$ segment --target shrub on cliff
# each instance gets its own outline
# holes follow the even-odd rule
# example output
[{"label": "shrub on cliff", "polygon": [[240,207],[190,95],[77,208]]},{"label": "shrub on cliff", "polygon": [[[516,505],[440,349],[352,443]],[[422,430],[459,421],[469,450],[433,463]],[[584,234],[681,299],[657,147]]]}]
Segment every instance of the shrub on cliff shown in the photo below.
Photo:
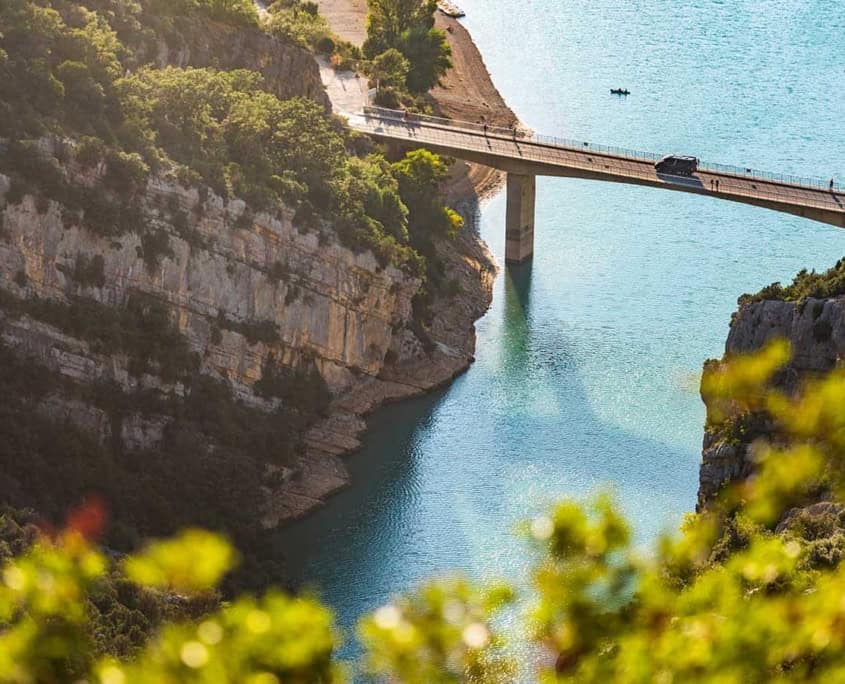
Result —
[{"label": "shrub on cliff", "polygon": [[319,415],[325,413],[331,399],[331,393],[326,383],[313,362],[304,362],[299,366],[292,368],[278,364],[272,354],[262,369],[262,376],[255,385],[256,392],[263,397],[280,399],[286,405],[309,414]]},{"label": "shrub on cliff", "polygon": [[271,16],[270,27],[272,32],[296,44],[327,54],[332,54],[336,48],[336,42],[325,18],[319,14],[317,5],[312,2],[297,0],[277,0],[267,7]]},{"label": "shrub on cliff", "polygon": [[802,302],[809,298],[823,299],[845,295],[845,259],[840,259],[833,267],[822,273],[803,269],[796,275],[791,284],[784,286],[777,282],[765,287],[759,292],[755,294],[744,294],[739,299],[740,306],[763,300],[774,300]]},{"label": "shrub on cliff", "polygon": [[193,14],[203,14],[215,20],[241,25],[253,26],[258,24],[258,14],[255,4],[252,0],[151,0],[151,9],[156,12],[167,15],[181,16]]},{"label": "shrub on cliff", "polygon": [[[392,171],[398,182],[399,192],[409,211],[408,229],[411,246],[424,257],[425,281],[414,302],[414,317],[418,323],[428,323],[431,316],[430,308],[436,295],[444,293],[449,287],[449,281],[437,254],[437,243],[444,238],[453,239],[465,224],[462,217],[436,199],[439,195],[438,190],[448,177],[450,162],[426,150],[420,149],[408,153],[405,157],[392,165]],[[423,329],[417,329],[416,333],[427,347],[432,346]]]},{"label": "shrub on cliff", "polygon": [[406,85],[406,81],[411,67],[410,63],[400,51],[394,48],[389,48],[375,57],[369,67],[369,74],[372,79],[378,82],[379,90],[404,89]]},{"label": "shrub on cliff", "polygon": [[410,218],[409,232],[415,244],[422,244],[423,240],[433,234],[453,238],[463,226],[463,220],[457,213],[444,206],[439,199],[439,190],[448,177],[451,162],[425,149],[418,149],[406,154],[404,158],[392,164],[393,175],[397,178],[400,195],[407,206]]}]

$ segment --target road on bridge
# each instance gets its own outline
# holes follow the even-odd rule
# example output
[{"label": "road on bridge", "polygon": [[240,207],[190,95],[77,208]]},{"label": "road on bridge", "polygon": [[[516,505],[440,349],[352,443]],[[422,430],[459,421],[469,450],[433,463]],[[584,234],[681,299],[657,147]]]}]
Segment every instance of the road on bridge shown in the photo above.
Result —
[{"label": "road on bridge", "polygon": [[662,155],[657,155],[519,133],[506,129],[486,128],[482,125],[421,116],[377,108],[367,108],[364,112],[344,115],[353,129],[378,139],[408,146],[417,146],[500,169],[513,174],[576,177],[649,186],[697,194],[754,205],[789,213],[845,228],[845,190],[839,185],[831,192],[827,181],[756,172],[752,170],[701,163],[694,176],[686,177],[657,174],[653,163]]}]

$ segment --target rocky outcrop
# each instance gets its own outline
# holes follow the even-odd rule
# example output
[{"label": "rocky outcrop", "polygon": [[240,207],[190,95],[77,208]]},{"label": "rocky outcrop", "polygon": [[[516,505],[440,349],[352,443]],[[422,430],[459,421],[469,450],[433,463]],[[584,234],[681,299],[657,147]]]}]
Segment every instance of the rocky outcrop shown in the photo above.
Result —
[{"label": "rocky outcrop", "polygon": [[750,445],[745,443],[727,444],[711,431],[705,430],[702,452],[702,460],[699,472],[698,511],[704,508],[721,490],[727,483],[743,479],[751,474],[753,462]]},{"label": "rocky outcrop", "polygon": [[791,381],[801,376],[826,372],[833,368],[845,353],[845,296],[828,299],[808,299],[799,303],[774,300],[757,301],[741,307],[733,321],[726,345],[726,354],[745,353],[758,349],[771,339],[784,337],[791,343],[793,357],[789,365]]},{"label": "rocky outcrop", "polygon": [[[123,302],[131,291],[152,294],[172,309],[180,331],[203,357],[205,368],[235,384],[243,395],[259,379],[269,354],[291,366],[304,357],[313,359],[332,390],[339,395],[350,388],[361,375],[378,376],[396,329],[405,326],[411,314],[411,300],[420,283],[392,267],[380,268],[372,254],[355,254],[339,244],[326,225],[318,232],[303,232],[293,224],[293,213],[282,209],[274,216],[262,213],[244,220],[245,204],[237,200],[227,203],[212,194],[202,200],[195,189],[186,190],[176,182],[158,178],[151,182],[143,204],[151,229],[165,232],[168,242],[166,252],[151,269],[144,259],[142,238],[133,232],[113,239],[98,236],[75,224],[65,225],[60,205],[50,202],[43,213],[32,196],[4,209],[4,240],[0,245],[0,285],[22,296],[64,300],[81,295],[110,306]],[[104,285],[79,285],[72,276],[78,257],[102,256]],[[251,344],[246,333],[237,331],[238,325],[267,322],[278,331],[278,341]],[[189,216],[188,230],[173,225]],[[230,323],[226,326],[217,325],[222,316]],[[13,281],[25,277],[25,285]],[[213,341],[217,327],[220,340]]]},{"label": "rocky outcrop", "polygon": [[246,69],[263,74],[266,89],[282,99],[300,96],[314,100],[329,108],[329,101],[320,78],[319,67],[311,53],[287,41],[279,39],[259,28],[240,27],[204,20],[193,21],[181,20],[180,31],[169,32],[167,39],[156,42],[154,55],[148,46],[138,45],[138,54],[143,58],[153,59],[160,68],[166,66],[228,69]]},{"label": "rocky outcrop", "polygon": [[[130,197],[109,197],[121,218],[101,217],[105,230],[94,230],[85,213],[96,214],[97,202],[71,208],[23,186],[0,174],[0,353],[49,371],[57,382],[26,400],[36,416],[77,427],[107,451],[126,456],[153,451],[166,460],[193,439],[200,459],[228,451],[226,462],[240,468],[238,454],[245,449],[228,432],[216,442],[193,417],[174,420],[173,408],[189,402],[193,388],[187,373],[173,375],[159,357],[140,361],[127,350],[83,334],[66,320],[82,301],[89,317],[127,309],[138,295],[156,304],[158,327],[175,327],[167,342],[175,345],[179,363],[190,365],[190,376],[215,379],[265,425],[283,409],[309,402],[286,391],[267,393],[259,385],[286,383],[287,371],[315,373],[331,392],[331,404],[307,430],[292,463],[287,452],[266,465],[266,477],[244,478],[262,483],[263,491],[256,492],[254,514],[269,528],[306,513],[350,480],[341,456],[358,447],[365,414],[385,403],[424,392],[452,379],[472,362],[475,342],[474,323],[489,307],[496,268],[493,258],[473,231],[437,246],[437,256],[450,279],[431,305],[431,323],[425,328],[414,320],[412,303],[421,282],[393,267],[382,267],[372,255],[346,249],[329,223],[310,229],[296,223],[294,212],[283,207],[256,215],[239,199],[228,201],[168,174],[165,168]],[[145,30],[133,30],[133,17],[115,24],[129,54],[127,66],[243,68],[263,75],[265,87],[282,99],[302,95],[331,108],[312,54],[257,27],[227,25],[206,18],[143,16]],[[75,188],[100,190],[104,164],[92,170],[76,166],[64,143],[44,141],[40,144]],[[451,200],[475,199],[475,187],[452,185]],[[252,431],[253,422],[238,411],[240,435]],[[299,432],[302,415],[293,417]],[[133,225],[117,225],[126,217]]]},{"label": "rocky outcrop", "polygon": [[265,517],[266,526],[274,526],[285,520],[301,516],[320,504],[329,495],[349,483],[348,473],[342,457],[360,447],[359,435],[367,428],[363,416],[388,403],[419,395],[448,382],[466,370],[474,358],[476,336],[474,324],[489,308],[497,269],[493,256],[475,233],[468,231],[454,241],[439,245],[438,255],[455,284],[454,294],[436,299],[433,305],[433,319],[424,344],[411,327],[396,330],[384,363],[377,374],[358,377],[357,382],[332,402],[330,415],[310,429],[306,436],[309,456],[302,464],[301,476],[288,485],[286,497],[277,497]]},{"label": "rocky outcrop", "polygon": [[[777,300],[760,300],[742,304],[733,318],[725,349],[726,356],[752,352],[761,348],[770,340],[780,338],[788,340],[792,349],[792,360],[775,380],[776,387],[790,393],[805,379],[826,373],[839,365],[845,356],[845,296],[826,299],[809,298],[801,302],[792,302]],[[745,432],[742,439],[709,430],[705,432],[702,455],[698,501],[699,509],[711,501],[726,483],[748,477],[753,469],[751,442],[755,436],[766,433],[765,423]]]}]

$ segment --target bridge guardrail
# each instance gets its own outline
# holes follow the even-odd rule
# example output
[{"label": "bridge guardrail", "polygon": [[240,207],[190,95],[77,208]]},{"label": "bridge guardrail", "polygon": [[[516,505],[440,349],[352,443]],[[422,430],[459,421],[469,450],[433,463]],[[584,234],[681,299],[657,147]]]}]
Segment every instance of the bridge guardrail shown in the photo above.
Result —
[{"label": "bridge guardrail", "polygon": [[[614,169],[621,172],[619,165],[628,162],[637,165],[642,164],[642,159],[631,155],[608,157],[611,165],[604,164],[604,169],[600,169],[593,164],[599,163],[600,147],[605,150],[619,150],[623,149],[595,145],[590,147],[550,146],[533,137],[523,136],[518,141],[524,143],[519,151],[519,158],[544,163],[566,160],[566,165],[575,168],[580,168],[586,171],[600,171],[613,173]],[[728,195],[782,201],[795,198],[783,190],[784,185],[762,183],[751,192],[733,186],[728,177],[723,179],[721,187]],[[456,144],[455,137],[467,131],[451,125],[449,120],[439,119],[450,124],[446,126],[439,123],[423,127],[425,140],[420,139],[420,143],[440,143],[450,147]],[[509,143],[512,139],[512,128],[507,136],[497,135],[488,127],[488,136],[474,133],[471,139],[478,140],[477,146],[466,145],[465,149],[486,152],[490,151],[490,143]],[[414,120],[401,114],[387,117],[371,111],[372,116],[378,121],[387,123],[392,122],[404,128]],[[832,209],[831,202],[819,201],[815,198],[804,197],[798,202],[789,202],[803,207],[827,210]],[[653,179],[653,173],[643,173],[639,169],[628,167],[620,174],[627,178]],[[587,157],[588,164],[571,155],[582,155],[586,148],[597,157]],[[813,187],[808,189],[814,192],[819,192],[818,188]],[[465,140],[457,146],[461,147]],[[837,206],[841,209],[841,205],[837,202]]]},{"label": "bridge guardrail", "polygon": [[[515,129],[424,115],[379,107],[368,106],[364,108],[364,115],[372,115],[378,118],[407,122],[416,122],[495,135],[502,137],[513,137],[545,145],[581,151],[588,151],[654,163],[666,155],[646,152],[613,146],[608,146],[582,141],[526,132]],[[830,189],[829,180],[763,171],[751,168],[699,161],[700,170],[821,190]],[[834,182],[834,191],[845,192],[845,185],[841,182]]]}]

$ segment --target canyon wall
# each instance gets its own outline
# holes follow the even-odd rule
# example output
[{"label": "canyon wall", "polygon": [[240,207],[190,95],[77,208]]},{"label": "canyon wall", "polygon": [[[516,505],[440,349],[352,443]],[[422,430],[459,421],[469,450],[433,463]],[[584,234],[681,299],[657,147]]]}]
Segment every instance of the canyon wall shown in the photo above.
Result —
[{"label": "canyon wall", "polygon": [[[770,340],[781,338],[788,340],[792,349],[792,359],[775,380],[776,387],[786,391],[794,390],[802,380],[828,372],[839,365],[845,354],[845,295],[820,299],[808,298],[800,302],[753,298],[741,303],[733,318],[725,349],[726,356],[759,350]],[[756,435],[766,434],[766,419],[762,417],[744,439],[727,438],[712,430],[706,430],[703,445],[698,504],[700,509],[712,500],[725,483],[748,477],[754,470],[750,443]]]},{"label": "canyon wall", "polygon": [[[40,364],[72,383],[114,383],[128,394],[151,390],[180,397],[186,390],[182,382],[164,379],[154,368],[133,374],[129,355],[98,348],[27,310],[26,302],[54,302],[67,307],[81,299],[112,308],[125,307],[132,297],[145,296],[160,303],[198,361],[198,372],[228,383],[237,399],[260,411],[272,411],[280,401],[256,391],[256,383],[275,368],[318,372],[334,399],[326,415],[305,434],[306,449],[274,476],[257,513],[269,527],[305,512],[348,481],[345,468],[338,456],[357,446],[357,434],[365,427],[360,416],[384,402],[415,394],[452,378],[471,361],[474,342],[472,323],[486,309],[493,272],[483,252],[469,236],[459,241],[462,249],[443,249],[459,284],[453,297],[434,306],[441,309],[423,342],[413,321],[412,302],[421,282],[391,266],[381,268],[370,252],[358,254],[342,246],[329,224],[314,231],[295,225],[293,212],[280,207],[275,214],[253,214],[241,200],[229,201],[185,187],[172,178],[158,176],[149,181],[141,206],[147,226],[146,233],[105,237],[84,229],[60,204],[27,195],[8,203],[10,180],[0,174],[0,290],[22,304],[23,315],[0,314],[0,341],[20,356]],[[155,412],[124,415],[118,427],[108,412],[58,391],[42,399],[39,410],[59,420],[70,420],[109,444],[117,438],[124,450],[155,449],[172,418]],[[70,168],[77,182],[94,184],[97,175]],[[156,254],[144,237],[155,236]],[[97,264],[94,278],[83,274]]]},{"label": "canyon wall", "polygon": [[[24,140],[0,137],[0,389],[14,399],[0,406],[1,459],[0,490],[12,506],[31,507],[56,520],[89,491],[99,491],[115,507],[114,518],[141,535],[192,524],[240,531],[275,527],[316,507],[350,480],[342,456],[358,446],[365,414],[386,402],[418,394],[450,380],[472,363],[475,343],[474,323],[488,308],[497,266],[479,238],[469,227],[456,238],[434,237],[425,246],[430,279],[424,298],[422,280],[362,249],[352,233],[363,228],[326,205],[321,216],[276,203],[261,212],[225,190],[196,170],[211,163],[219,177],[242,179],[242,167],[217,160],[199,143],[175,165],[163,154],[130,155],[113,147],[128,134],[136,151],[153,139],[132,137],[138,122],[82,106],[85,117],[61,119],[79,103],[59,99],[28,126]],[[145,3],[117,3],[98,30],[99,39],[118,46],[102,91],[120,92],[119,76],[152,67],[243,69],[263,76],[261,87],[280,98],[304,97],[332,110],[314,56],[281,30],[199,11],[186,14],[158,12]],[[203,138],[202,123],[189,118],[188,132],[160,123],[177,142],[180,134]],[[451,184],[450,201],[474,200],[475,187]],[[70,23],[85,23],[91,16],[73,6],[63,6]],[[119,548],[132,548],[139,534],[127,534]],[[346,141],[364,155],[366,141]],[[24,109],[31,103],[11,98],[15,108]]]}]

